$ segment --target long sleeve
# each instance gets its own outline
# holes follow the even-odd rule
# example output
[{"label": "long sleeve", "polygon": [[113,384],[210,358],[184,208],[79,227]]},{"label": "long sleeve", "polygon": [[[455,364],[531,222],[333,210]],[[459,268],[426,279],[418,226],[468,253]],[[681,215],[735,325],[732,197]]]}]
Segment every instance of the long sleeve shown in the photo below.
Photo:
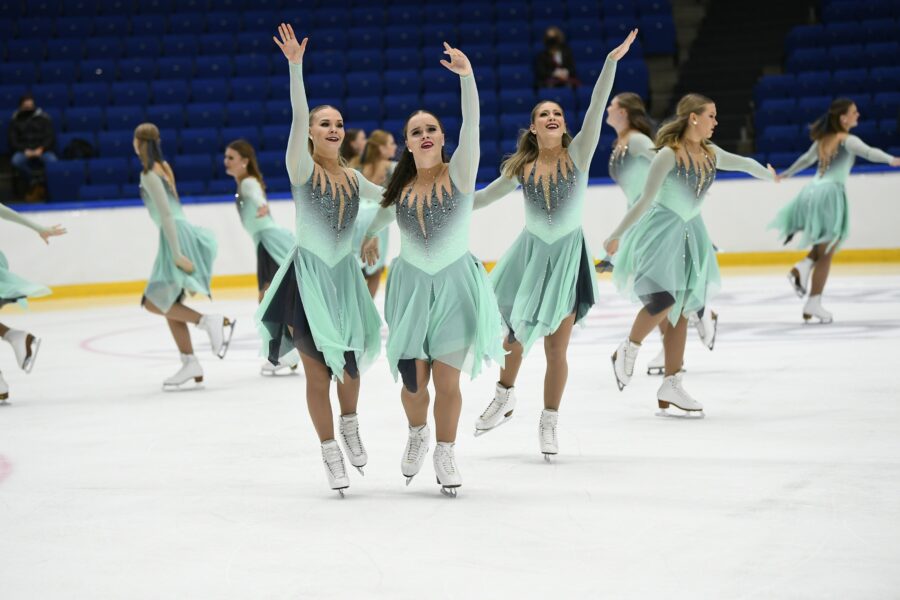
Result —
[{"label": "long sleeve", "polygon": [[309,108],[306,96],[303,78],[302,64],[289,63],[290,83],[290,93],[293,116],[286,154],[286,163],[289,179],[293,185],[300,185],[306,182],[313,172],[314,164],[309,151]]},{"label": "long sleeve", "polygon": [[380,207],[372,222],[366,232],[364,238],[367,239],[374,237],[384,228],[394,221],[396,213],[396,207],[393,205],[386,207]]},{"label": "long sleeve", "polygon": [[619,225],[609,237],[607,241],[621,238],[625,231],[633,225],[644,213],[650,207],[666,177],[675,166],[675,154],[671,148],[666,147],[660,150],[652,161],[642,193],[639,199],[625,215]]},{"label": "long sleeve", "polygon": [[632,156],[637,156],[645,158],[652,162],[656,155],[656,151],[653,141],[647,135],[637,132],[628,136],[628,154]]},{"label": "long sleeve", "polygon": [[608,56],[592,92],[591,100],[580,131],[574,138],[568,148],[569,153],[577,167],[583,172],[589,168],[594,153],[599,142],[601,128],[604,121],[604,113],[615,77],[617,61]]},{"label": "long sleeve", "polygon": [[845,141],[845,146],[852,154],[865,159],[871,162],[890,164],[894,159],[894,157],[880,149],[871,147],[866,144],[858,137],[854,135],[848,135]]},{"label": "long sleeve", "polygon": [[716,157],[716,165],[717,169],[729,171],[740,171],[748,174],[758,179],[770,181],[774,181],[774,175],[765,167],[755,160],[750,158],[730,153],[716,146],[713,146]]},{"label": "long sleeve", "polygon": [[161,227],[165,238],[174,257],[176,258],[183,255],[182,254],[177,234],[177,229],[169,207],[167,195],[162,181],[158,175],[154,173],[141,173],[141,184],[145,189],[159,212],[161,221]]},{"label": "long sleeve", "polygon": [[474,192],[480,155],[479,135],[480,119],[480,109],[477,90],[474,75],[460,76],[462,122],[458,145],[450,160],[449,167],[450,177],[462,194]]},{"label": "long sleeve", "polygon": [[265,195],[261,185],[255,177],[245,177],[240,184],[241,196],[245,199],[249,200],[252,204],[258,208],[262,207],[267,203]]},{"label": "long sleeve", "polygon": [[512,192],[518,187],[518,183],[515,179],[511,179],[501,175],[487,186],[484,188],[475,192],[474,201],[474,209],[477,210],[488,206]]},{"label": "long sleeve", "polygon": [[1,203],[0,204],[0,218],[29,228],[38,233],[42,233],[47,229]]},{"label": "long sleeve", "polygon": [[816,163],[818,159],[818,142],[814,142],[806,152],[796,159],[796,161],[781,174],[781,178],[790,177]]},{"label": "long sleeve", "polygon": [[380,203],[385,190],[384,188],[371,182],[358,170],[354,170],[359,187],[359,192],[360,200],[369,202]]}]

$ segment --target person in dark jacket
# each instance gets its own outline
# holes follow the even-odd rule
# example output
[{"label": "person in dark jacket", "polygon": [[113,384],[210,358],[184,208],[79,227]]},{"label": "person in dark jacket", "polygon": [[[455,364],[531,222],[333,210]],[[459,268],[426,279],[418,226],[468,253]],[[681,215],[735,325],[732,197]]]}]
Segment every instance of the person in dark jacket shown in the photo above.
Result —
[{"label": "person in dark jacket", "polygon": [[564,33],[557,27],[551,25],[544,34],[544,41],[545,49],[538,54],[535,63],[535,71],[536,87],[577,87],[580,83],[576,75],[574,59],[571,50],[566,42]]},{"label": "person in dark jacket", "polygon": [[49,115],[36,106],[34,98],[29,94],[24,94],[20,100],[18,109],[14,114],[9,126],[9,145],[13,153],[12,164],[30,184],[38,183],[33,181],[35,168],[43,163],[56,161],[57,157],[52,151],[55,136],[52,121]]}]

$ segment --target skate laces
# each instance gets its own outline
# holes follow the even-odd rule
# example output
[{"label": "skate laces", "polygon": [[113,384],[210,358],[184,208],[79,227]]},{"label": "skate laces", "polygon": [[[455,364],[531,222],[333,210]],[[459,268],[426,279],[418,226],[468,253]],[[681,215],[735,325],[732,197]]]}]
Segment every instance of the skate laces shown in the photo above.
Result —
[{"label": "skate laces", "polygon": [[486,421],[494,417],[508,400],[510,395],[510,390],[508,387],[504,392],[502,397],[495,397],[482,414],[480,418],[482,421]]},{"label": "skate laces", "polygon": [[456,471],[456,467],[452,449],[445,449],[438,451],[440,467],[447,474],[454,474]]},{"label": "skate laces", "polygon": [[547,443],[557,444],[557,434],[555,421],[547,417],[541,419],[540,426],[542,440]]},{"label": "skate laces", "polygon": [[328,468],[334,477],[342,477],[346,475],[342,456],[338,447],[332,446],[327,447],[323,447],[323,458]]},{"label": "skate laces", "polygon": [[361,439],[358,432],[358,422],[355,418],[350,421],[341,420],[341,435],[353,455],[361,455],[363,451]]},{"label": "skate laces", "polygon": [[411,434],[408,440],[406,457],[406,461],[413,463],[418,462],[421,451],[423,440],[421,435],[421,431],[411,431]]}]

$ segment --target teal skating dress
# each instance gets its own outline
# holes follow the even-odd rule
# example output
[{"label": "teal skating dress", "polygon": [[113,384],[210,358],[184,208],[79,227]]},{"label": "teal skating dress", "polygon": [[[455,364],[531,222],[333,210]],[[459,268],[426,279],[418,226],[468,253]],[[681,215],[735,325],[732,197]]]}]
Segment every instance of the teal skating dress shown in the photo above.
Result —
[{"label": "teal skating dress", "polygon": [[[357,249],[357,255],[360,267],[367,277],[375,274],[385,267],[389,241],[389,228],[385,226],[377,235],[379,242],[379,258],[373,266],[369,266],[361,257],[361,250],[366,232],[372,223],[380,208],[380,202],[361,201],[359,212],[354,230],[353,246]],[[396,163],[392,161],[387,170],[385,180],[382,187],[387,187],[394,170]]]},{"label": "teal skating dress", "polygon": [[620,239],[619,251],[613,256],[613,283],[626,297],[643,302],[652,315],[672,306],[667,318],[674,326],[679,318],[701,310],[719,287],[720,279],[715,252],[701,215],[702,204],[710,187],[715,179],[716,169],[745,172],[760,179],[773,180],[771,172],[754,160],[729,153],[712,145],[713,155],[696,164],[692,161],[677,163],[675,151],[669,147],[661,148],[653,160],[640,198],[627,213],[609,239]]},{"label": "teal skating dress", "polygon": [[[0,250],[0,307],[15,302],[23,307],[27,306],[27,298],[51,295],[51,290],[45,286],[28,281],[9,271],[8,262],[4,254]],[[45,228],[0,203],[0,218],[28,227],[38,233],[42,233]]]},{"label": "teal skating dress", "polygon": [[656,154],[654,143],[649,136],[637,131],[632,131],[628,136],[624,145],[616,145],[611,152],[608,168],[610,176],[622,189],[625,194],[629,210],[638,200],[645,184],[651,162]]},{"label": "teal skating dress", "polygon": [[819,155],[819,142],[815,142],[781,176],[789,177],[818,162],[818,169],[815,176],[792,201],[780,210],[769,227],[777,229],[787,245],[797,233],[801,234],[800,245],[806,247],[828,242],[827,252],[839,248],[849,233],[849,210],[845,184],[857,156],[873,162],[890,164],[894,157],[878,149],[868,146],[855,135],[849,135],[837,144],[831,156],[824,158]]},{"label": "teal skating dress", "polygon": [[290,231],[278,227],[273,218],[269,214],[258,218],[257,211],[267,203],[265,194],[259,181],[254,177],[246,177],[241,182],[235,195],[236,205],[243,227],[252,238],[256,247],[258,288],[261,292],[270,284],[280,266],[284,263],[295,244],[294,236]]},{"label": "teal skating dress", "polygon": [[399,372],[406,388],[413,392],[417,390],[415,361],[440,362],[463,371],[473,378],[479,374],[486,359],[504,364],[505,351],[502,346],[502,325],[495,298],[485,268],[468,250],[474,191],[479,157],[479,103],[474,77],[470,75],[460,78],[462,93],[462,124],[458,146],[449,163],[450,189],[435,185],[429,197],[413,197],[410,189],[392,206],[380,210],[366,236],[370,238],[395,218],[399,226],[401,241],[400,254],[391,264],[386,288],[385,315],[389,330],[386,351],[391,370],[396,381]]},{"label": "teal skating dress", "polygon": [[354,171],[346,169],[342,180],[334,181],[322,168],[315,164],[308,150],[309,116],[301,65],[290,64],[290,88],[293,116],[286,160],[296,212],[296,245],[278,270],[257,311],[256,318],[269,361],[276,365],[280,358],[295,348],[325,365],[339,381],[343,381],[345,370],[354,379],[379,356],[381,321],[358,265],[356,248],[351,244],[361,198],[375,201],[381,197],[382,190]]},{"label": "teal skating dress", "polygon": [[[214,235],[210,230],[192,225],[187,221],[176,193],[165,179],[151,170],[140,174],[140,193],[153,221],[159,228],[159,246],[153,268],[142,298],[142,304],[147,300],[164,313],[168,312],[175,303],[183,299],[184,293],[211,296],[210,284],[217,245]],[[189,274],[175,266],[175,258],[184,255],[194,264],[194,271]]]},{"label": "teal skating dress", "polygon": [[525,200],[525,228],[492,270],[491,278],[509,339],[520,341],[526,354],[535,341],[556,331],[564,319],[574,313],[576,322],[580,322],[596,301],[598,294],[592,259],[586,243],[582,227],[584,199],[588,183],[588,171],[599,140],[604,112],[615,76],[616,61],[609,57],[595,85],[582,129],[571,142],[556,166],[556,173],[536,178],[537,160],[528,174],[523,174],[518,180],[501,176],[484,189],[476,193],[476,208],[481,208],[512,192],[521,182]]}]

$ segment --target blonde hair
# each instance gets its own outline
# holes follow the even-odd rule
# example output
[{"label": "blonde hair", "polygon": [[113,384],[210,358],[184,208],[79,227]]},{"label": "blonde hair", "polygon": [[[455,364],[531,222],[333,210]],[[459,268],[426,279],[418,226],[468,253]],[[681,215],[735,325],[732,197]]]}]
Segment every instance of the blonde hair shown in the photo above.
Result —
[{"label": "blonde hair", "polygon": [[[322,110],[327,109],[332,109],[340,113],[334,106],[325,104],[327,105],[318,105],[311,110],[309,114],[309,125],[311,129],[316,114]],[[341,167],[345,167],[349,166],[343,155],[339,152],[338,160]],[[311,136],[308,140],[308,145],[309,153],[312,157],[314,153],[314,145]],[[345,140],[346,138],[346,132],[345,130]]]},{"label": "blonde hair", "polygon": [[170,165],[165,160],[161,148],[161,139],[159,129],[154,123],[145,122],[137,126],[134,132],[134,136],[138,141],[138,154],[142,167],[142,173],[148,173],[153,169],[154,165],[158,163],[164,172],[177,198],[177,191],[175,188],[175,178],[174,173]]},{"label": "blonde hair", "polygon": [[387,145],[392,136],[389,132],[379,129],[375,129],[370,134],[359,164],[363,173],[366,178],[371,178],[372,170],[382,158],[381,149]]},{"label": "blonde hair", "polygon": [[[691,114],[702,114],[713,101],[709,98],[700,94],[692,93],[684,96],[679,101],[676,108],[676,114],[659,128],[655,142],[657,150],[666,147],[678,149],[687,129]],[[700,146],[708,155],[713,156],[714,152],[708,140],[701,140]]]},{"label": "blonde hair", "polygon": [[[504,158],[500,168],[502,176],[512,179],[522,179],[525,165],[536,160],[539,154],[539,148],[536,134],[529,129],[520,130],[516,151]],[[531,110],[531,125],[535,120],[536,115],[541,106],[548,103],[557,104],[552,101],[541,101]],[[572,137],[566,128],[562,137],[562,147],[567,148],[572,141]]]}]

